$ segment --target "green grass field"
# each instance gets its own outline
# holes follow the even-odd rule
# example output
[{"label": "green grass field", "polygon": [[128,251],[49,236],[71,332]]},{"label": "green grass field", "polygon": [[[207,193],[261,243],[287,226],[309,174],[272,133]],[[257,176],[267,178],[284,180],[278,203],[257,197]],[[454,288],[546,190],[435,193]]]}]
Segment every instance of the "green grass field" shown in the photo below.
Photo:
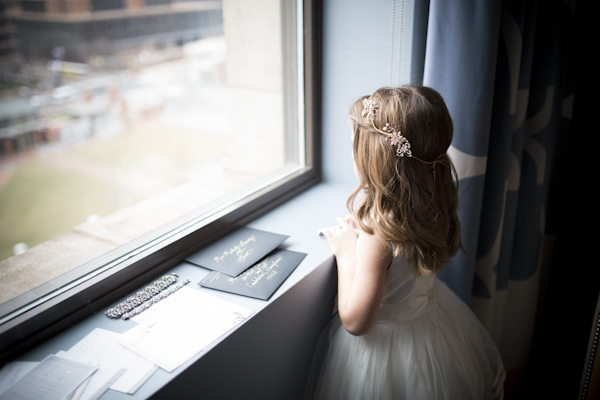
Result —
[{"label": "green grass field", "polygon": [[14,244],[22,242],[31,247],[61,234],[69,232],[72,227],[85,221],[90,214],[105,214],[114,210],[114,201],[112,201],[114,186],[86,178],[81,175],[60,170],[36,161],[32,160],[18,166],[7,183],[0,190],[0,253],[0,260],[11,256]]},{"label": "green grass field", "polygon": [[[45,162],[44,157],[26,157],[14,163],[14,168],[9,178],[0,188],[0,260],[12,256],[12,247],[21,241],[31,247],[70,231],[73,226],[83,223],[92,214],[105,215],[173,186],[188,178],[181,170],[216,160],[225,148],[222,137],[185,129],[168,129],[164,127],[154,127],[106,139],[94,140],[76,145],[64,150],[60,156],[62,160],[72,160],[76,163],[69,168]],[[77,166],[90,166],[95,173],[89,173]]]}]

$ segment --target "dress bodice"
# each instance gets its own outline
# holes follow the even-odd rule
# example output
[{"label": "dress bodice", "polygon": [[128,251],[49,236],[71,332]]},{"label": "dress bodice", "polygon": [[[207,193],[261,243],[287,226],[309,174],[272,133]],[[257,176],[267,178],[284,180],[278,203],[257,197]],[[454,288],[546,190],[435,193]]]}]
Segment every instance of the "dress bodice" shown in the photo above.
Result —
[{"label": "dress bodice", "polygon": [[405,256],[401,254],[393,258],[387,273],[385,292],[383,296],[377,321],[381,322],[396,323],[405,322],[416,318],[428,312],[437,307],[434,292],[432,289],[435,281],[435,275],[429,276],[417,275],[417,269],[415,265],[408,262]]}]

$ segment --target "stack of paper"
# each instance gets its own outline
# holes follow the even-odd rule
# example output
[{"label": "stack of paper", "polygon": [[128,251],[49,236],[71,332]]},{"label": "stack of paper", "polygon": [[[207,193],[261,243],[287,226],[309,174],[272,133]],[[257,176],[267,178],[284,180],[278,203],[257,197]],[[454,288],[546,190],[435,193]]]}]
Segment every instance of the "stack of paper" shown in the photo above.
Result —
[{"label": "stack of paper", "polygon": [[[50,356],[41,362],[28,363],[22,362],[9,363],[0,372],[0,400],[11,399],[43,399],[94,400],[110,389],[132,395],[159,367],[170,372],[189,360],[251,315],[253,311],[191,288],[183,287],[131,319],[136,323],[131,329],[121,334],[97,328],[70,349]],[[277,248],[288,236],[261,231],[249,228],[241,228],[190,257],[188,261],[213,271],[198,284],[201,286],[266,300],[271,296],[307,254]]]},{"label": "stack of paper", "polygon": [[49,399],[84,400],[95,400],[109,389],[132,394],[160,367],[170,372],[197,354],[252,314],[252,311],[190,288],[184,287],[132,319],[137,325],[133,324],[131,329],[121,334],[97,328],[67,351],[61,351],[40,362],[9,362],[0,372],[0,400],[14,399],[33,400]]},{"label": "stack of paper", "polygon": [[201,292],[191,288],[184,287],[176,293],[169,297],[169,302],[160,302],[145,312],[133,318],[139,325],[121,335],[118,340],[124,345],[169,372],[173,370],[198,353],[252,314],[252,311]]},{"label": "stack of paper", "polygon": [[[25,362],[17,361],[9,363],[0,371],[0,393],[6,393],[7,398],[30,399],[36,399],[67,398],[71,400],[91,400],[99,398],[106,390],[111,389],[125,393],[132,394],[158,369],[156,365],[119,344],[117,340],[119,334],[114,332],[101,329],[96,329],[67,351],[62,351],[50,356],[42,362]],[[55,377],[48,381],[47,370],[60,371],[57,366],[61,366],[66,376],[70,379],[75,376],[73,372],[78,365],[80,370],[87,371],[90,367],[95,372],[84,381],[81,381],[77,392],[70,393],[65,398],[64,391],[72,387],[57,387],[56,383],[66,380]],[[32,397],[27,397],[30,392]]]},{"label": "stack of paper", "polygon": [[16,399],[23,400],[65,400],[63,399],[75,400],[80,398],[82,392],[85,390],[97,368],[88,364],[76,362],[52,355],[51,355],[39,363],[11,386],[0,396],[1,400],[12,400]]},{"label": "stack of paper", "polygon": [[93,399],[98,397],[109,388],[125,393],[132,394],[158,369],[156,365],[119,344],[118,339],[120,334],[110,331],[97,328],[66,352],[60,352],[56,354],[64,358],[97,366],[98,370],[83,394],[82,399]]}]

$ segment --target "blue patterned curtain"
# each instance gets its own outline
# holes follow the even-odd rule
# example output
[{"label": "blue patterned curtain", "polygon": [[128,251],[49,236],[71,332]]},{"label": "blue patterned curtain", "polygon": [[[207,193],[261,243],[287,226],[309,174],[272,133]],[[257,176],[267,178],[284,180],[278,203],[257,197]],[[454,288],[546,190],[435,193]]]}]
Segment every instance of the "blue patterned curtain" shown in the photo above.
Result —
[{"label": "blue patterned curtain", "polygon": [[455,135],[449,153],[456,165],[459,176],[460,214],[465,253],[457,255],[440,276],[474,310],[500,347],[507,371],[523,369],[528,359],[539,300],[542,247],[547,215],[548,187],[562,118],[568,118],[573,97],[565,78],[569,60],[566,56],[570,35],[569,28],[573,13],[565,2],[551,1],[527,1],[431,0],[423,84],[436,88],[446,99],[455,124]]}]

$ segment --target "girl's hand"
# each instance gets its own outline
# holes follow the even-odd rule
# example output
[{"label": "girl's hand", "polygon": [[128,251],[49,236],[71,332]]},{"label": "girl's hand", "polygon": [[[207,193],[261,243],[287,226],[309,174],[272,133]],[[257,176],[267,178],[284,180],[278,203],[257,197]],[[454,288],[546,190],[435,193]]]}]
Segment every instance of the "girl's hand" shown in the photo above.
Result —
[{"label": "girl's hand", "polygon": [[338,260],[348,257],[354,258],[356,255],[356,245],[360,230],[357,228],[351,215],[346,217],[337,219],[340,224],[339,226],[328,228],[323,230],[323,234],[327,239],[330,246],[334,254]]},{"label": "girl's hand", "polygon": [[345,217],[344,217],[343,221],[345,221],[351,229],[355,231],[356,235],[358,236],[360,232],[356,225],[354,215],[350,214],[349,214]]}]

